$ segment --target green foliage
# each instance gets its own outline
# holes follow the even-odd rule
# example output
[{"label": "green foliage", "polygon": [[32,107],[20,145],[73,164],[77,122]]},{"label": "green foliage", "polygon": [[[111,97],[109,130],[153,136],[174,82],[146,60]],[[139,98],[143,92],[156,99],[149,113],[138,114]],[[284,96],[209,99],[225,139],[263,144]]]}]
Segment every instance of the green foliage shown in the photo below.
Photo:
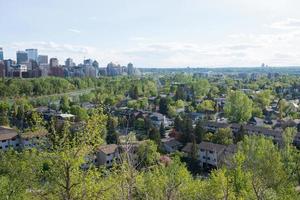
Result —
[{"label": "green foliage", "polygon": [[159,131],[156,127],[152,127],[149,132],[149,139],[154,141],[157,145],[160,145],[161,139]]},{"label": "green foliage", "polygon": [[1,101],[0,104],[0,126],[8,126],[9,124],[9,104],[7,102],[3,101]]},{"label": "green foliage", "polygon": [[204,100],[204,101],[200,103],[197,107],[197,111],[201,112],[210,111],[214,111],[215,109],[215,103],[211,100]]},{"label": "green foliage", "polygon": [[141,144],[139,146],[137,151],[139,167],[142,168],[146,168],[155,165],[158,161],[159,157],[159,153],[157,151],[157,146],[155,142],[150,140],[146,140],[148,141],[145,141]]},{"label": "green foliage", "polygon": [[77,120],[80,121],[85,121],[87,120],[89,116],[88,115],[87,110],[77,105],[73,105],[72,107],[71,105],[70,112],[71,114],[75,115]]},{"label": "green foliage", "polygon": [[161,98],[159,102],[159,112],[165,115],[167,114],[168,110],[168,102],[166,98]]},{"label": "green foliage", "polygon": [[65,113],[69,112],[70,108],[70,101],[68,97],[67,96],[63,96],[60,101],[60,110]]},{"label": "green foliage", "polygon": [[239,123],[242,122],[246,122],[251,118],[252,114],[252,102],[247,96],[247,95],[240,91],[234,91],[230,93],[229,92],[228,98],[227,96],[226,103],[224,109],[226,115],[229,119],[231,122],[235,122]]},{"label": "green foliage", "polygon": [[213,137],[213,141],[214,143],[226,145],[233,144],[233,135],[231,129],[231,128],[227,127],[229,128],[219,128],[216,132]]}]

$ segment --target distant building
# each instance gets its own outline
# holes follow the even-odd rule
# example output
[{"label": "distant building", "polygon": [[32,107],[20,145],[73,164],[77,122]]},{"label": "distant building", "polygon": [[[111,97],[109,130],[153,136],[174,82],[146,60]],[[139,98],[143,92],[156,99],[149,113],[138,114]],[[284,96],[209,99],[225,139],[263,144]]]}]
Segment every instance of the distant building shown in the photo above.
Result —
[{"label": "distant building", "polygon": [[74,67],[75,65],[75,63],[74,63],[72,58],[67,58],[65,62],[65,66],[68,67]]},{"label": "distant building", "polygon": [[92,66],[93,64],[93,60],[91,59],[85,59],[83,64],[86,66]]},{"label": "distant building", "polygon": [[48,64],[48,56],[46,55],[38,55],[38,61],[39,65],[44,64]]},{"label": "distant building", "polygon": [[41,76],[44,76],[42,77],[47,76],[49,75],[49,73],[50,69],[49,64],[40,64],[39,67],[41,71]]},{"label": "distant building", "polygon": [[3,48],[1,46],[0,49],[0,60],[4,60]]},{"label": "distant building", "polygon": [[28,56],[28,60],[32,60],[37,61],[38,57],[38,50],[36,49],[27,49],[24,51],[26,51]]},{"label": "distant building", "polygon": [[4,78],[6,73],[5,69],[5,65],[3,61],[0,60],[0,78]]},{"label": "distant building", "polygon": [[53,67],[58,67],[59,66],[59,62],[57,58],[51,58],[50,61],[50,68]]},{"label": "distant building", "polygon": [[135,74],[135,70],[132,63],[129,63],[127,66],[127,71],[128,75],[134,75]]},{"label": "distant building", "polygon": [[113,64],[115,63],[110,62],[107,66],[106,73],[108,76],[114,76],[121,75],[123,71],[121,66],[119,65]]},{"label": "distant building", "polygon": [[50,67],[50,71],[49,75],[59,77],[64,77],[65,76],[64,69],[63,68],[58,66],[53,66],[55,67]]},{"label": "distant building", "polygon": [[17,63],[14,63],[16,62],[10,59],[6,59],[8,60],[4,60],[5,70],[5,76],[8,77],[9,75],[10,70],[12,69],[11,66]]},{"label": "distant building", "polygon": [[17,60],[17,64],[26,64],[28,61],[28,55],[26,51],[17,51],[16,56]]},{"label": "distant building", "polygon": [[99,64],[95,59],[92,65],[94,66],[92,67],[99,68]]}]

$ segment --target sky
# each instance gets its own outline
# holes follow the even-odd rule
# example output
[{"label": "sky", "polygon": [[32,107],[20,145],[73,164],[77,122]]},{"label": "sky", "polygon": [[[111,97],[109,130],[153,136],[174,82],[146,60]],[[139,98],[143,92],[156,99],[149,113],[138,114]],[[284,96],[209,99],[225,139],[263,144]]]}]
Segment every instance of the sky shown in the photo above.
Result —
[{"label": "sky", "polygon": [[50,57],[57,57],[62,65],[67,57],[73,58],[76,63],[80,63],[85,58],[96,59],[104,68],[110,61],[123,65],[131,62],[137,67],[240,67],[259,66],[263,63],[273,66],[300,66],[300,0],[294,0],[83,0],[0,0],[0,47],[3,47],[5,58],[15,58],[16,51],[28,48],[37,48],[40,54],[46,54]]}]

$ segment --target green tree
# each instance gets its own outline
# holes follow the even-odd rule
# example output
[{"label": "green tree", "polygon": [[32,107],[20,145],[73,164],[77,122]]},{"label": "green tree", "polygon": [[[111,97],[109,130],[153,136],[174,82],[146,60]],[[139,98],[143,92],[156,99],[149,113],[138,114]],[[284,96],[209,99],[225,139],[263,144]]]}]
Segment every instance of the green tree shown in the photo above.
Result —
[{"label": "green tree", "polygon": [[206,131],[204,130],[203,125],[201,120],[198,120],[198,121],[195,127],[194,133],[196,138],[196,142],[199,143],[201,143],[202,142]]},{"label": "green tree", "polygon": [[60,110],[65,113],[69,112],[70,108],[70,101],[68,97],[67,96],[63,96],[60,100]]},{"label": "green tree", "polygon": [[160,132],[160,136],[161,138],[165,138],[166,137],[166,133],[164,124],[163,121],[160,125],[159,132]]},{"label": "green tree", "polygon": [[110,115],[109,115],[107,120],[107,124],[106,127],[107,131],[106,142],[109,144],[116,144],[118,143],[118,139],[119,135],[117,131],[116,130],[117,123],[116,119],[115,119]]},{"label": "green tree", "polygon": [[161,98],[159,102],[159,112],[162,114],[167,115],[168,109],[168,102],[166,98]]},{"label": "green tree", "polygon": [[197,107],[197,110],[202,112],[209,111],[214,111],[215,109],[215,103],[211,100],[204,100],[204,101],[200,103]]},{"label": "green tree", "polygon": [[232,129],[228,127],[226,128],[219,128],[214,135],[213,140],[214,143],[226,145],[233,144],[233,135],[231,130]]},{"label": "green tree", "polygon": [[0,104],[0,126],[8,126],[9,124],[9,120],[8,116],[9,112],[9,104],[7,102],[1,101]]},{"label": "green tree", "polygon": [[152,127],[149,132],[149,139],[154,141],[157,145],[160,145],[161,141],[159,140],[161,139],[160,134],[157,128],[156,127]]},{"label": "green tree", "polygon": [[78,105],[73,105],[72,107],[71,105],[70,112],[70,113],[76,116],[77,121],[86,121],[89,117],[86,109],[83,108]]},{"label": "green tree", "polygon": [[159,153],[157,151],[157,146],[155,142],[150,140],[145,141],[139,145],[137,152],[139,165],[140,168],[146,168],[155,165],[158,161],[159,157]]},{"label": "green tree", "polygon": [[247,96],[247,95],[240,91],[234,91],[229,94],[226,100],[225,106],[224,109],[226,115],[229,119],[231,122],[235,122],[239,123],[242,122],[246,122],[251,118],[252,110],[252,102]]}]

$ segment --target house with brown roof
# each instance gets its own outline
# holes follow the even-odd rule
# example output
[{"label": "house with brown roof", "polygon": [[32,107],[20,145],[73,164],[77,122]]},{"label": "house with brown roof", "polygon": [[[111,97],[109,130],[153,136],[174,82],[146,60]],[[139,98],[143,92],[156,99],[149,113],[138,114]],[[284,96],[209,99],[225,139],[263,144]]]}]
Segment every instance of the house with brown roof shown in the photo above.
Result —
[{"label": "house with brown roof", "polygon": [[38,147],[42,142],[46,142],[46,137],[48,133],[49,132],[45,129],[42,129],[34,131],[29,131],[20,135],[20,144],[22,148],[29,148]]},{"label": "house with brown roof", "polygon": [[0,127],[0,150],[7,150],[9,148],[19,148],[20,143],[17,131],[9,127],[1,126]]}]

